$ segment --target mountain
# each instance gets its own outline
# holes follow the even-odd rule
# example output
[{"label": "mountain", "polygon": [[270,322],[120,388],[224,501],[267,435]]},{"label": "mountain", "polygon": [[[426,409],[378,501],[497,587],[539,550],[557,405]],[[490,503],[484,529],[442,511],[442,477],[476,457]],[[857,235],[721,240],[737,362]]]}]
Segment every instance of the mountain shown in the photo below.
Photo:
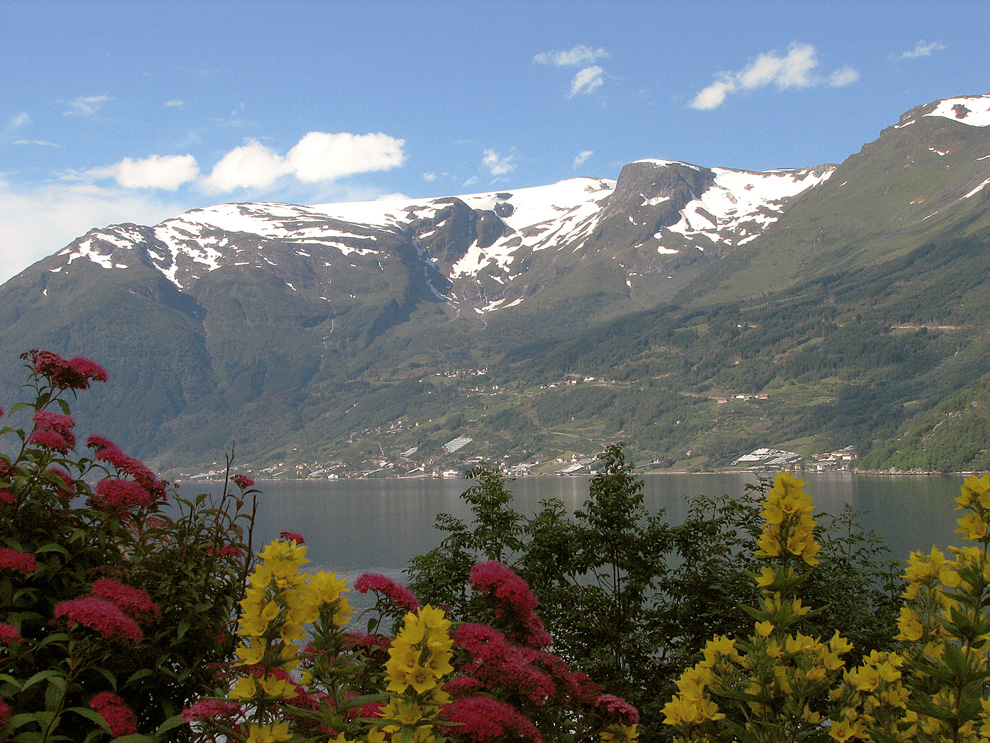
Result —
[{"label": "mountain", "polygon": [[[272,203],[228,204],[194,210],[152,226],[125,224],[95,229],[0,286],[0,400],[15,399],[19,351],[37,347],[92,357],[110,369],[112,383],[80,400],[79,415],[162,467],[205,467],[235,443],[237,460],[256,469],[281,462],[280,471],[395,469],[455,465],[472,456],[544,462],[593,453],[607,442],[626,437],[638,458],[700,468],[724,464],[758,445],[791,446],[807,452],[848,443],[885,468],[898,441],[979,380],[990,320],[984,307],[990,224],[985,187],[990,184],[990,95],[956,98],[917,107],[842,164],[755,172],[646,159],[625,165],[617,180],[580,178],[540,187],[431,199],[298,206]],[[473,441],[454,453],[442,446],[457,438]]]}]

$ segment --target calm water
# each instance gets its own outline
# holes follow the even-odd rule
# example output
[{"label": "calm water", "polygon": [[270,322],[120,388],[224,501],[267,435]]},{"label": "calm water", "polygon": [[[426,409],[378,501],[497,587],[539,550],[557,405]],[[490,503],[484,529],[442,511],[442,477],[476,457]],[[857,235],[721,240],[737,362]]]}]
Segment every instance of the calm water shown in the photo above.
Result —
[{"label": "calm water", "polygon": [[[434,548],[443,534],[432,526],[437,513],[448,512],[463,519],[470,513],[458,496],[473,483],[465,480],[384,479],[311,482],[260,482],[259,510],[255,533],[256,549],[285,530],[304,535],[313,569],[334,570],[351,581],[364,571],[380,572],[399,578],[409,558]],[[953,510],[963,477],[900,477],[827,473],[804,475],[805,490],[814,497],[817,510],[837,514],[846,504],[863,513],[861,524],[881,535],[898,559],[905,559],[911,550],[959,543],[953,532],[958,514]],[[741,494],[754,477],[744,474],[645,475],[645,505],[652,513],[663,509],[671,523],[680,523],[687,515],[689,497],[700,494]],[[588,477],[541,477],[518,479],[511,484],[516,510],[531,515],[545,498],[559,498],[571,512],[587,499]],[[191,496],[201,485],[184,484],[181,494]]]}]

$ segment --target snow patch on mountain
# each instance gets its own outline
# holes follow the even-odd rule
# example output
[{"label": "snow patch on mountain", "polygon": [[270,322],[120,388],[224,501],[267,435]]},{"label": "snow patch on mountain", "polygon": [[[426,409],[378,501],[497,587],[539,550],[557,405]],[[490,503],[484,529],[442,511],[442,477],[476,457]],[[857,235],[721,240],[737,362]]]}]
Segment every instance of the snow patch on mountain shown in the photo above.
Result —
[{"label": "snow patch on mountain", "polygon": [[925,115],[929,117],[942,117],[965,124],[978,127],[990,126],[990,94],[985,95],[951,98],[940,101],[933,110]]},{"label": "snow patch on mountain", "polygon": [[[715,175],[714,185],[691,201],[680,211],[681,219],[672,226],[661,229],[654,237],[659,240],[672,233],[691,240],[705,238],[711,245],[720,242],[730,245],[742,245],[758,237],[767,227],[778,219],[788,200],[827,180],[835,171],[834,167],[814,169],[780,169],[762,172],[712,168]],[[677,252],[661,246],[660,253]],[[705,245],[696,243],[702,250]]]}]

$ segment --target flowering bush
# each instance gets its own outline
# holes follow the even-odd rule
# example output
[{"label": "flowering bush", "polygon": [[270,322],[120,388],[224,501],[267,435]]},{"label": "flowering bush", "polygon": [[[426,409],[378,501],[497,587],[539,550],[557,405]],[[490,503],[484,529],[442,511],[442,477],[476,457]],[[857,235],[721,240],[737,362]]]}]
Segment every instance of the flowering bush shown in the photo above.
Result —
[{"label": "flowering bush", "polygon": [[810,613],[793,591],[815,568],[818,552],[810,501],[797,480],[782,472],[769,494],[763,513],[765,522],[757,555],[767,560],[760,573],[752,576],[764,595],[762,607],[746,609],[755,622],[753,633],[743,640],[715,636],[705,648],[703,661],[683,672],[673,699],[665,706],[666,724],[675,729],[675,741],[770,741],[789,740],[971,742],[990,740],[990,594],[990,476],[966,478],[956,503],[963,512],[957,532],[977,546],[951,547],[952,560],[935,547],[927,555],[916,551],[909,558],[897,639],[903,644],[899,652],[873,651],[851,668],[844,659],[852,645],[837,632],[827,641],[790,630]]},{"label": "flowering bush", "polygon": [[69,401],[92,383],[107,381],[107,373],[96,363],[80,357],[67,360],[52,352],[30,351],[24,355],[34,400],[12,406],[4,420],[10,421],[21,415],[30,422],[26,429],[12,424],[0,427],[0,618],[0,739],[16,741],[95,740],[137,735],[133,740],[183,740],[191,737],[179,714],[188,702],[216,686],[215,670],[232,657],[234,611],[241,594],[250,550],[244,539],[251,514],[245,512],[246,499],[253,493],[248,482],[215,498],[205,495],[190,499],[178,498],[149,468],[103,437],[89,436],[85,446],[92,454],[79,452]]},{"label": "flowering bush", "polygon": [[[362,575],[354,585],[362,592],[373,591],[379,597],[375,607],[367,611],[369,635],[347,631],[351,609],[343,582],[331,573],[302,573],[306,549],[294,535],[271,542],[260,554],[262,560],[249,579],[238,631],[241,638],[232,686],[217,687],[213,698],[202,699],[183,713],[203,743],[222,735],[237,741],[325,741],[494,743],[560,741],[636,741],[637,711],[625,701],[606,694],[583,673],[571,671],[563,661],[546,650],[551,641],[536,613],[537,601],[521,578],[498,562],[477,565],[469,583],[492,623],[454,624],[444,610],[421,604],[409,590],[380,575]],[[384,620],[395,616],[401,606],[402,616],[393,638],[381,633]]]}]

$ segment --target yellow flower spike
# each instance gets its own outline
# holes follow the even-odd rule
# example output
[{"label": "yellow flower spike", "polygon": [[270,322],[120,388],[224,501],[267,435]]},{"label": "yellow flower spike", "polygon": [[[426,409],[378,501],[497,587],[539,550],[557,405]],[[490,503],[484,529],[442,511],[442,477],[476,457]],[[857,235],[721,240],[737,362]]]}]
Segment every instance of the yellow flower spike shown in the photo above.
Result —
[{"label": "yellow flower spike", "polygon": [[236,700],[245,700],[254,698],[257,694],[257,688],[254,677],[250,675],[248,676],[239,678],[232,689],[229,694],[230,698]]},{"label": "yellow flower spike", "polygon": [[234,665],[252,665],[260,663],[264,656],[266,646],[260,643],[253,643],[250,645],[242,645],[236,648],[236,653],[240,660]]},{"label": "yellow flower spike", "polygon": [[776,580],[776,574],[774,568],[765,564],[761,569],[761,573],[755,580],[757,587],[761,588],[765,588],[772,585]]},{"label": "yellow flower spike", "polygon": [[266,676],[258,680],[258,684],[265,695],[277,699],[292,699],[299,693],[291,680],[287,679],[278,678],[274,676]]},{"label": "yellow flower spike", "polygon": [[268,725],[263,725],[251,724],[249,728],[249,736],[245,743],[276,743],[290,740],[292,736],[289,732],[287,722],[281,722]]}]

